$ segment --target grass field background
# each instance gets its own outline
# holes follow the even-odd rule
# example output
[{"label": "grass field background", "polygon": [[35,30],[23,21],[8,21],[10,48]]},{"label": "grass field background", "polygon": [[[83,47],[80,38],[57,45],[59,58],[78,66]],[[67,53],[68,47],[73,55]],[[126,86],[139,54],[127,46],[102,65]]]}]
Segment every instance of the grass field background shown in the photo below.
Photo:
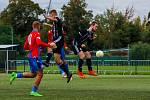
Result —
[{"label": "grass field background", "polygon": [[73,76],[73,80],[68,84],[66,83],[66,79],[63,79],[60,74],[45,74],[39,89],[40,89],[40,93],[44,95],[43,97],[35,97],[29,96],[29,93],[31,89],[32,84],[34,80],[35,79],[16,79],[12,85],[9,85],[9,75],[5,74],[0,74],[0,100],[150,100],[150,75],[100,75],[95,77],[89,76],[88,77],[88,74],[86,79],[81,79],[75,75]]}]

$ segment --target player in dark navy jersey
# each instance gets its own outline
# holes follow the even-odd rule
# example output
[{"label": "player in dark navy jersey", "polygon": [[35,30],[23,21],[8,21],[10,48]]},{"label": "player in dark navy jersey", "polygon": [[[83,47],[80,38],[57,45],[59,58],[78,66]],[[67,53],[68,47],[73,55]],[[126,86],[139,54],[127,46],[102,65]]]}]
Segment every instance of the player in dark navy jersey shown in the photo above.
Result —
[{"label": "player in dark navy jersey", "polygon": [[[49,63],[52,57],[53,53],[52,48],[48,47],[47,52],[48,50],[46,57],[46,61],[42,63],[44,64],[42,65],[46,65],[44,66],[49,67]],[[51,44],[49,43],[53,42],[53,34],[52,30],[49,30],[48,33],[48,43]],[[59,69],[61,73],[63,78],[66,78],[67,76],[65,72],[59,67],[61,66],[58,66]],[[64,44],[64,48],[67,48],[66,41]],[[66,35],[65,31],[64,33],[63,31],[63,35]],[[51,27],[53,27],[49,25],[51,24],[46,24]]]},{"label": "player in dark navy jersey", "polygon": [[72,79],[72,75],[69,71],[67,62],[65,61],[64,46],[64,40],[63,31],[62,22],[60,18],[58,17],[57,16],[57,11],[55,10],[51,10],[49,14],[49,16],[46,16],[44,15],[45,18],[51,21],[53,21],[53,26],[52,30],[53,34],[53,42],[56,44],[57,48],[55,49],[53,49],[54,57],[54,59],[58,66],[60,66],[67,75],[67,83]]},{"label": "player in dark navy jersey", "polygon": [[73,50],[75,54],[79,56],[78,68],[77,73],[78,74],[80,78],[86,78],[86,77],[82,72],[82,66],[84,62],[84,59],[86,59],[86,63],[88,67],[88,72],[89,70],[88,74],[91,75],[95,76],[97,75],[93,69],[92,68],[91,55],[89,51],[90,51],[88,47],[90,46],[92,42],[96,37],[96,35],[94,35],[94,33],[97,29],[97,25],[98,26],[96,22],[94,20],[90,25],[89,29],[79,31],[79,32],[75,38],[74,37],[72,44],[73,42]]}]

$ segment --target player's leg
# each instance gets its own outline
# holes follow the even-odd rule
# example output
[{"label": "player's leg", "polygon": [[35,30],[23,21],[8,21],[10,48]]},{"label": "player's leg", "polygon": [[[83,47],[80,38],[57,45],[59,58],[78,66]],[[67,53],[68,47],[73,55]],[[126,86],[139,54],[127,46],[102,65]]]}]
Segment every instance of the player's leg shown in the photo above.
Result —
[{"label": "player's leg", "polygon": [[87,73],[90,75],[97,76],[96,72],[92,69],[92,66],[91,55],[89,51],[88,51],[84,52],[84,53],[86,57],[86,62],[88,69],[89,72]]},{"label": "player's leg", "polygon": [[35,76],[35,81],[32,87],[32,91],[30,93],[31,96],[44,96],[38,93],[38,88],[42,79],[43,75],[43,71],[41,69],[39,72],[38,70],[36,77]]},{"label": "player's leg", "polygon": [[42,95],[38,93],[38,88],[42,79],[43,75],[43,66],[42,68],[43,64],[42,66],[42,60],[39,58],[37,58],[37,66],[38,70],[37,68],[36,73],[35,81],[32,87],[32,91],[30,93],[31,96],[42,96]]},{"label": "player's leg", "polygon": [[18,78],[34,78],[36,75],[36,73],[26,72],[22,73],[18,73],[12,72],[10,80],[10,84],[12,84],[15,79]]},{"label": "player's leg", "polygon": [[[61,48],[61,54],[60,52],[61,58],[61,59],[65,64],[66,69],[69,70],[68,67],[68,65],[66,61],[65,60],[65,52],[64,48],[65,47]],[[59,68],[63,77],[66,78],[67,77],[66,73],[62,70],[60,66],[59,67]]]},{"label": "player's leg", "polygon": [[79,47],[81,46],[76,45],[78,44],[73,42],[72,51],[73,49],[74,54],[79,56],[78,65],[77,75],[81,78],[86,78],[86,77],[82,72],[82,64],[83,66],[85,56],[81,48]]},{"label": "player's leg", "polygon": [[37,59],[35,58],[31,58],[29,59],[30,71],[32,72],[18,73],[13,73],[10,81],[10,84],[12,84],[12,83],[15,78],[32,78],[36,77],[35,82],[32,88],[32,90],[30,94],[30,95],[35,96],[43,96],[37,92],[39,84],[40,84],[43,74],[43,73],[42,69],[43,71],[42,66],[42,62],[41,60],[40,64],[40,68],[37,63],[38,63],[40,62],[37,62]]},{"label": "player's leg", "polygon": [[50,59],[51,59],[53,54],[52,49],[48,47],[48,52],[46,56],[46,62],[43,62],[43,66],[44,64],[47,68],[49,65]]},{"label": "player's leg", "polygon": [[66,74],[60,66],[61,65],[57,65],[60,72],[63,78],[66,78],[68,76]]},{"label": "player's leg", "polygon": [[30,70],[31,72],[17,73],[13,72],[11,75],[10,82],[11,85],[15,79],[18,78],[34,78],[36,75],[35,71],[38,69],[34,66],[36,66],[36,59],[30,58],[29,60]]},{"label": "player's leg", "polygon": [[72,77],[72,75],[69,71],[65,66],[65,63],[62,61],[61,56],[59,53],[54,53],[54,59],[55,61],[60,67],[67,75],[67,80],[68,78],[67,83],[69,83],[69,82]]},{"label": "player's leg", "polygon": [[82,64],[83,66],[85,56],[83,51],[81,51],[78,53],[79,59],[78,64],[78,68],[77,75],[81,78],[85,78],[87,77],[83,74],[82,69]]},{"label": "player's leg", "polygon": [[[47,68],[49,65],[50,60],[52,57],[53,53],[52,49],[48,47],[48,52],[46,58],[46,62],[43,62],[43,66],[44,64]],[[58,66],[58,67],[63,77],[66,77],[66,73],[61,69],[59,65]]]}]

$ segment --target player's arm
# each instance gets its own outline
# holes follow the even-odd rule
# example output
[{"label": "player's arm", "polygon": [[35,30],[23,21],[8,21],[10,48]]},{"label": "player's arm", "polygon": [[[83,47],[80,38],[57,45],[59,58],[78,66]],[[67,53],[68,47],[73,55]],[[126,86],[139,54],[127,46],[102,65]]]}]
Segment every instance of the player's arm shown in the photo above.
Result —
[{"label": "player's arm", "polygon": [[41,33],[37,33],[36,36],[36,42],[38,46],[49,47],[50,47],[50,45],[46,43],[41,41],[40,34]]},{"label": "player's arm", "polygon": [[40,37],[37,37],[36,40],[37,45],[40,46],[46,47],[50,47],[50,45],[46,43],[41,41]]},{"label": "player's arm", "polygon": [[45,16],[47,15],[43,14],[44,17],[49,20],[53,21],[57,21],[57,19],[50,16]]},{"label": "player's arm", "polygon": [[59,39],[57,39],[54,41],[53,41],[55,44],[60,42],[62,38],[61,34],[58,38]]},{"label": "player's arm", "polygon": [[52,43],[48,44],[44,42],[41,41],[39,33],[38,36],[36,38],[36,42],[38,46],[48,47],[52,48],[56,48],[56,47],[55,43]]},{"label": "player's arm", "polygon": [[89,35],[89,40],[93,40],[98,37],[97,36],[97,35],[93,33],[91,33],[90,37]]},{"label": "player's arm", "polygon": [[92,44],[94,40],[97,36],[96,34],[91,34],[91,36],[88,40],[87,38],[87,45],[90,46],[92,45],[90,44]]},{"label": "player's arm", "polygon": [[53,27],[53,25],[47,23],[43,23],[43,25],[51,27]]},{"label": "player's arm", "polygon": [[93,36],[87,39],[87,45],[90,46],[93,42],[95,38]]},{"label": "player's arm", "polygon": [[81,29],[77,35],[76,34],[75,41],[77,42],[78,46],[79,46],[83,47],[81,45],[83,44],[82,40],[83,40],[82,36],[83,36]]}]

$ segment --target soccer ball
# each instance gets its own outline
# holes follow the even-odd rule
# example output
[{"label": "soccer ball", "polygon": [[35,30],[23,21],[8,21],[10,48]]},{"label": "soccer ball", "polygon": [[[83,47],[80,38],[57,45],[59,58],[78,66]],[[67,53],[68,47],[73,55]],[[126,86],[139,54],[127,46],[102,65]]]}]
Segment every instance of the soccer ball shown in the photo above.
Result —
[{"label": "soccer ball", "polygon": [[96,57],[103,57],[104,55],[103,51],[100,50],[96,52]]}]

